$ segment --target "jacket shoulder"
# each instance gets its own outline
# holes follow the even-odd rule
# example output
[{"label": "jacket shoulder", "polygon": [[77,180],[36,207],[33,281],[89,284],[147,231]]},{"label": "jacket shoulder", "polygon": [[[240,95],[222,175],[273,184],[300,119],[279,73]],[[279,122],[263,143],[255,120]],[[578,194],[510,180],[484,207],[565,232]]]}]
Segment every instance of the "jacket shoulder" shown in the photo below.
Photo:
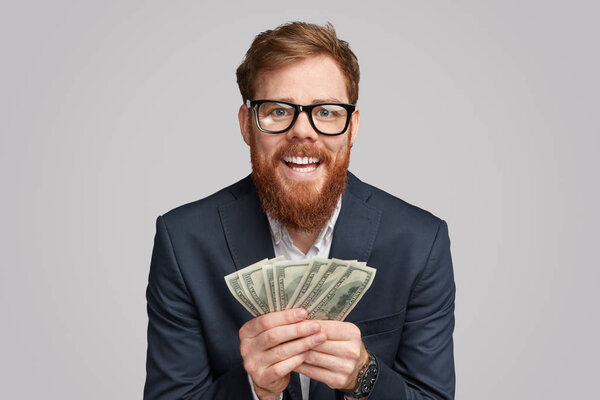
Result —
[{"label": "jacket shoulder", "polygon": [[435,229],[442,223],[442,219],[430,212],[395,196],[377,187],[362,181],[350,173],[349,178],[349,190],[355,193],[358,197],[362,197],[366,203],[382,211],[382,217],[383,221],[392,222],[402,222],[403,225],[412,225],[416,227],[431,227]]}]

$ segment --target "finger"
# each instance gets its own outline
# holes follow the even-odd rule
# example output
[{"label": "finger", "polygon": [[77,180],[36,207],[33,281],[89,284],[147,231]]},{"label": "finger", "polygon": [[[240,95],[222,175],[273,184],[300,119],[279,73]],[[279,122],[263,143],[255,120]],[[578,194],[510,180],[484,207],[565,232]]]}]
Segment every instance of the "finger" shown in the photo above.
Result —
[{"label": "finger", "polygon": [[326,340],[326,337],[324,333],[317,333],[317,334],[287,342],[277,346],[271,349],[265,353],[264,361],[268,365],[272,365],[284,360],[305,352],[313,348]]},{"label": "finger", "polygon": [[352,391],[357,383],[349,376],[317,366],[312,365],[305,363],[304,362],[293,370],[310,378],[321,382],[333,389],[341,389],[345,391]]},{"label": "finger", "polygon": [[296,308],[298,309],[293,309],[270,313],[251,319],[243,325],[239,332],[240,338],[244,337],[251,338],[255,337],[261,333],[277,326],[295,323],[306,319],[307,313],[304,308]]},{"label": "finger", "polygon": [[344,341],[328,340],[323,343],[313,348],[313,350],[332,355],[338,357],[350,359],[357,359],[361,353],[362,341],[359,346],[348,345],[353,342]]},{"label": "finger", "polygon": [[317,321],[321,326],[322,330],[326,333],[329,340],[348,340],[352,339],[361,338],[361,333],[359,328],[355,325],[353,323],[328,320],[319,320]]},{"label": "finger", "polygon": [[298,354],[274,364],[266,368],[256,377],[252,376],[253,381],[260,382],[259,385],[265,387],[271,383],[285,377],[303,363],[304,359],[304,354]]},{"label": "finger", "polygon": [[256,338],[258,346],[263,349],[269,349],[289,341],[314,334],[320,331],[320,326],[317,322],[311,321],[303,321],[296,323],[287,325],[283,325],[272,328],[259,334]]},{"label": "finger", "polygon": [[338,357],[314,350],[308,350],[305,355],[305,359],[304,363],[342,374],[347,375],[353,374],[356,368],[356,364],[355,360]]}]

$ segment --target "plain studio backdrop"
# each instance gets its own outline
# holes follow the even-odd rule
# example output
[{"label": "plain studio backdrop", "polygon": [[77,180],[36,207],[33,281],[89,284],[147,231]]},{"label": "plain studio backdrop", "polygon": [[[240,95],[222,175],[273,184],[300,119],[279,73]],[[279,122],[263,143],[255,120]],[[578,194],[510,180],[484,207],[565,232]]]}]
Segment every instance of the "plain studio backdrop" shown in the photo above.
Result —
[{"label": "plain studio backdrop", "polygon": [[145,373],[146,327],[145,293],[156,217],[181,204],[202,198],[250,173],[249,152],[238,131],[237,112],[241,103],[234,72],[255,35],[287,21],[332,22],[341,38],[347,40],[359,58],[362,75],[359,101],[361,124],[350,167],[358,177],[445,219],[449,223],[457,286],[455,344],[458,399],[555,399],[591,397],[595,392],[600,356],[598,230],[600,225],[598,176],[600,71],[598,3],[593,1],[375,1],[229,2],[175,1],[4,1],[0,7],[0,167],[2,194],[0,297],[2,312],[0,335],[0,397],[4,399],[141,399]]}]

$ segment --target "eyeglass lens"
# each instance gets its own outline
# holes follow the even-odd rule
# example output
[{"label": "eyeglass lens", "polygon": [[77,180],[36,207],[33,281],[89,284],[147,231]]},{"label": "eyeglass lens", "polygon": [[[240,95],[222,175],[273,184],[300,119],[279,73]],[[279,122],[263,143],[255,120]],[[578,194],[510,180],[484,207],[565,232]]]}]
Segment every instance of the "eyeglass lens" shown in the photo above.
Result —
[{"label": "eyeglass lens", "polygon": [[[292,125],[294,118],[295,108],[289,104],[274,102],[267,102],[260,104],[257,111],[258,119],[261,128],[270,131],[275,132],[287,130]],[[345,108],[334,104],[324,104],[313,108],[310,116],[317,130],[327,134],[337,134],[342,132],[346,125],[348,113]]]}]

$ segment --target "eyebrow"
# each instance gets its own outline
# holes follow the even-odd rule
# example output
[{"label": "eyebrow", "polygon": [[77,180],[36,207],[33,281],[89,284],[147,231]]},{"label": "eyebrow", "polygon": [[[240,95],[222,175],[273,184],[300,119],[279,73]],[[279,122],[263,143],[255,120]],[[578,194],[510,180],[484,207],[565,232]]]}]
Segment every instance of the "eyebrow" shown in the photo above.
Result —
[{"label": "eyebrow", "polygon": [[313,104],[316,103],[323,103],[332,102],[343,103],[342,101],[336,98],[330,98],[326,99],[317,99],[313,100]]},{"label": "eyebrow", "polygon": [[[336,98],[328,98],[326,99],[313,99],[313,100],[310,104],[324,103],[328,103],[332,102],[337,103],[344,103],[344,102]],[[282,98],[278,99],[278,100],[292,103],[297,104],[293,99],[289,98],[285,97],[287,98]]]}]

